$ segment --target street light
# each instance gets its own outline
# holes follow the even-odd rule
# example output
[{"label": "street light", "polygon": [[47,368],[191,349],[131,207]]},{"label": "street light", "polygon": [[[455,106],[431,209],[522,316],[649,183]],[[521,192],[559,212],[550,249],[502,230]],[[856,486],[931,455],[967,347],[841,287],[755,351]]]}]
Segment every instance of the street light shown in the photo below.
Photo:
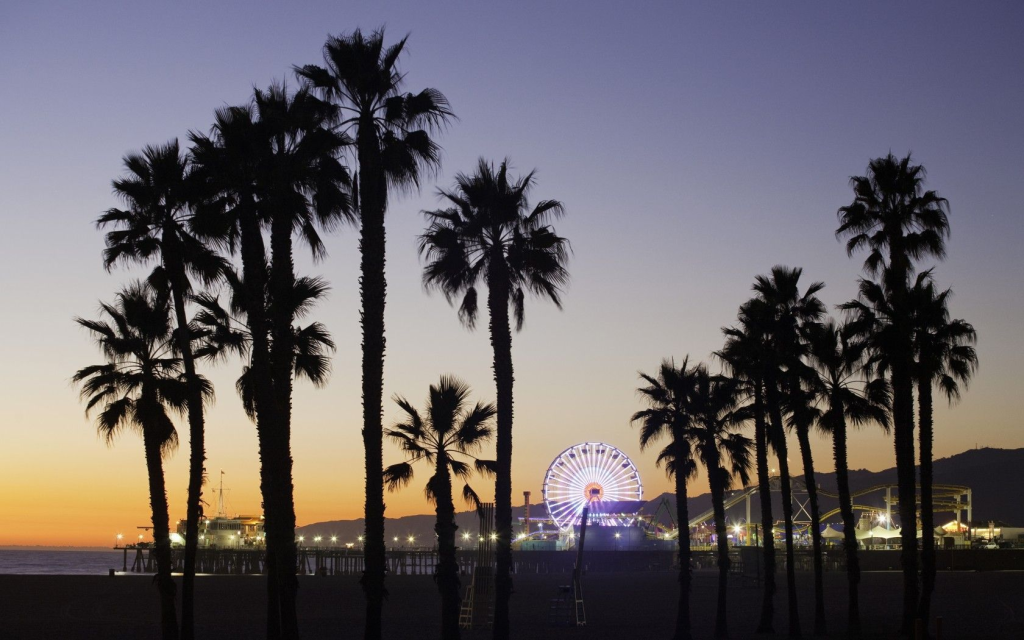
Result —
[{"label": "street light", "polygon": [[123,536],[121,533],[117,533],[119,534],[116,534],[116,540],[115,547],[119,546]]}]

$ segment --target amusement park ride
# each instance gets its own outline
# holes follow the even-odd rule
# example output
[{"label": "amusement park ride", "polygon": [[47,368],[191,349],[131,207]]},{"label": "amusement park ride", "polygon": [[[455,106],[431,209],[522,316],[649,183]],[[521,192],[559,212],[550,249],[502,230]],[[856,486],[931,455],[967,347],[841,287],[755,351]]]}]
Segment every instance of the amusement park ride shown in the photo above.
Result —
[{"label": "amusement park ride", "polygon": [[[656,505],[648,505],[643,499],[643,487],[637,467],[623,451],[607,443],[585,442],[567,448],[556,456],[545,473],[542,492],[547,514],[530,516],[530,492],[524,492],[526,507],[515,546],[522,550],[574,549],[582,532],[584,522],[590,526],[590,549],[622,550],[673,545],[681,530],[665,497]],[[895,484],[880,484],[852,492],[853,507],[870,530],[872,524],[887,531],[894,530],[893,511],[897,504]],[[752,514],[751,502],[760,499],[757,485],[727,492],[724,506],[729,517],[730,535],[738,545],[756,545],[759,533],[756,513]],[[949,527],[961,532],[972,519],[972,490],[967,486],[936,484],[933,488],[933,508],[936,513],[951,513],[955,518]],[[794,476],[791,480],[794,508],[794,528],[798,535],[807,535],[811,523],[809,499],[803,478]],[[836,520],[840,510],[834,506],[839,495],[819,487],[817,492],[823,503],[820,521],[822,525]],[[701,530],[709,532],[714,513],[709,509],[690,518],[687,524],[691,535],[701,536]],[[781,492],[780,480],[777,476],[770,479],[772,493]]]}]

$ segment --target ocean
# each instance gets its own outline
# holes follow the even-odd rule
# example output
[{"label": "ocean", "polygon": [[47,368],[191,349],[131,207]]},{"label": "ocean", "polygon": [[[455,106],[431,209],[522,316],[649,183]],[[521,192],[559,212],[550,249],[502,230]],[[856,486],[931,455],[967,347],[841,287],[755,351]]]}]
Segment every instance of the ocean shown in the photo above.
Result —
[{"label": "ocean", "polygon": [[48,550],[20,549],[0,549],[0,574],[45,575],[107,575],[110,569],[115,569],[120,573],[124,560],[123,551],[86,549]]}]

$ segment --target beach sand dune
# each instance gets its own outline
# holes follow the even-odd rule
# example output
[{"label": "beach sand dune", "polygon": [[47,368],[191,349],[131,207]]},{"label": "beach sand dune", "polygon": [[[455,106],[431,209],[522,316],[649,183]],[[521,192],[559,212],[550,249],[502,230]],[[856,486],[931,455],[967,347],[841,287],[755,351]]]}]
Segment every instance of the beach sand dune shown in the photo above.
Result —
[{"label": "beach sand dune", "polygon": [[[109,640],[158,637],[158,598],[151,576],[0,576],[0,637],[5,640],[101,638]],[[552,574],[516,575],[512,609],[514,637],[526,639],[561,638],[613,639],[670,637],[674,621],[677,592],[676,576],[666,572],[641,573],[591,573],[584,581],[589,626],[579,629],[553,628],[549,623],[549,601],[569,576]],[[944,617],[944,638],[1024,638],[1024,572],[940,573],[933,611]],[[201,576],[197,582],[197,635],[201,638],[263,638],[265,580],[258,576]],[[364,602],[357,577],[303,577],[299,597],[301,628],[304,639],[361,637]],[[386,638],[435,638],[439,636],[438,595],[430,576],[391,576],[388,581],[390,596],[385,606],[384,629]],[[902,578],[897,571],[864,574],[861,604],[866,638],[895,638]],[[730,637],[752,637],[758,613],[760,589],[737,583],[730,588]],[[712,636],[717,575],[709,570],[696,573],[692,603],[696,638]],[[843,638],[846,592],[844,573],[826,574],[830,637]],[[801,608],[806,636],[811,630],[813,599],[810,574],[800,574]],[[786,635],[784,582],[780,581],[780,592],[776,601],[778,638]],[[477,630],[464,634],[470,640],[489,638],[487,630]]]}]

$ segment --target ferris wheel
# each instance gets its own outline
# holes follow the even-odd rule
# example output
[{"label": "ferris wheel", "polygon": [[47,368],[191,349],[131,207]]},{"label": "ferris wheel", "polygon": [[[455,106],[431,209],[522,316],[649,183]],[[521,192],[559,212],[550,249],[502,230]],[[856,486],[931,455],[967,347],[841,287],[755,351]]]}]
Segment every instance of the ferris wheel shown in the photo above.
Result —
[{"label": "ferris wheel", "polygon": [[624,452],[611,445],[597,442],[587,442],[568,447],[553,460],[546,473],[543,486],[543,494],[548,513],[560,530],[571,532],[573,526],[579,524],[582,510],[588,501],[642,501],[643,488],[637,468]]}]

